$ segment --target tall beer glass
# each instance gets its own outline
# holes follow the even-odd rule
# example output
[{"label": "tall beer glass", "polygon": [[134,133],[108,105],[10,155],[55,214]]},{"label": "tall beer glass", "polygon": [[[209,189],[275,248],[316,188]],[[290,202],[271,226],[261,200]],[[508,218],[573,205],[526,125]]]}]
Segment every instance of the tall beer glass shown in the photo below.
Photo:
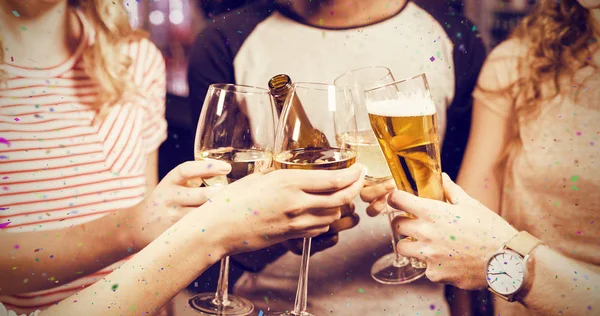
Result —
[{"label": "tall beer glass", "polygon": [[[195,160],[205,160],[214,159],[224,161],[230,164],[233,170],[227,175],[201,179],[205,186],[223,186],[240,179],[252,173],[264,171],[269,168],[272,162],[272,152],[275,134],[276,115],[274,101],[266,89],[230,84],[214,84],[209,87],[204,103],[197,128],[194,148]],[[218,315],[237,316],[248,315],[253,311],[254,307],[252,303],[246,299],[228,293],[229,256],[221,260],[220,275],[215,293],[202,293],[195,296],[189,301],[191,307],[204,315]]]},{"label": "tall beer glass", "polygon": [[[273,164],[276,169],[329,170],[348,168],[355,163],[356,153],[345,141],[346,137],[340,135],[356,136],[356,120],[353,107],[347,94],[347,90],[338,88],[332,85],[313,83],[294,83],[290,94],[287,98],[279,120],[273,153]],[[311,238],[305,238],[303,244],[303,251],[295,303],[292,310],[269,313],[269,316],[279,315],[312,316],[307,310],[307,294],[308,268],[311,244]]]},{"label": "tall beer glass", "polygon": [[[443,200],[443,194],[440,157],[440,149],[436,111],[435,105],[431,97],[425,74],[421,74],[412,78],[376,87],[365,92],[366,105],[371,125],[384,155],[396,184],[397,188],[421,197],[439,200]],[[423,273],[408,281],[412,281],[423,276],[426,266],[423,262],[410,258],[411,266]]]},{"label": "tall beer glass", "polygon": [[[395,80],[391,72],[387,67],[373,66],[355,69],[347,72],[338,77],[334,82],[336,86],[349,89],[356,112],[358,131],[356,139],[348,139],[348,143],[357,150],[357,161],[367,167],[366,177],[367,185],[381,183],[393,178],[385,158],[371,127],[365,101],[365,91],[376,87],[394,82]],[[411,265],[409,259],[399,254],[396,248],[396,244],[403,236],[398,235],[391,226],[394,213],[386,204],[386,212],[392,232],[391,237],[393,252],[385,255],[374,263],[371,270],[371,275],[375,281],[385,284],[403,284],[421,277],[424,273],[423,269],[415,268]]]}]

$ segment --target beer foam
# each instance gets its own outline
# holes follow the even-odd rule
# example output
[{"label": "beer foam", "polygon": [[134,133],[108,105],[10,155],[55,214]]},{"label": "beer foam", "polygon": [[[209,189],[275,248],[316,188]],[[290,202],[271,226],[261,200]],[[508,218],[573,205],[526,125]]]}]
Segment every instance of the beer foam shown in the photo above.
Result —
[{"label": "beer foam", "polygon": [[429,96],[421,92],[422,93],[398,93],[398,97],[392,100],[370,101],[367,100],[366,105],[368,113],[371,114],[390,117],[406,117],[415,116],[432,115],[436,113],[436,109],[435,105]]}]

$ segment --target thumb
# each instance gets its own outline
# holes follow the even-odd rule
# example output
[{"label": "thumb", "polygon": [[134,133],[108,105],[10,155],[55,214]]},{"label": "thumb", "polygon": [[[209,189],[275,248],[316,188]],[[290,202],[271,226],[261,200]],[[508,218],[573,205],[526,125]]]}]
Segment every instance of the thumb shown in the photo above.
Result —
[{"label": "thumb", "polygon": [[450,177],[445,173],[442,174],[443,182],[443,187],[444,193],[446,200],[452,204],[456,204],[460,201],[465,201],[470,198],[462,188],[452,181]]},{"label": "thumb", "polygon": [[164,177],[163,181],[176,184],[182,184],[192,178],[202,177],[202,178],[228,174],[231,170],[231,166],[227,163],[222,161],[210,159],[195,161],[188,161],[181,164],[171,171]]}]

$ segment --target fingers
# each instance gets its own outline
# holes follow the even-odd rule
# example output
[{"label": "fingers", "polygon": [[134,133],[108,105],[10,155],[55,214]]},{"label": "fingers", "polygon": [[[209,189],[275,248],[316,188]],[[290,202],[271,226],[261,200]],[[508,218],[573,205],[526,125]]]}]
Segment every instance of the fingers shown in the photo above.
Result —
[{"label": "fingers", "polygon": [[208,199],[216,194],[221,191],[224,187],[206,187],[198,188],[180,187],[173,195],[172,193],[171,201],[177,205],[197,207],[202,205],[207,202]]},{"label": "fingers", "polygon": [[384,196],[372,202],[371,203],[366,209],[367,215],[371,217],[374,217],[379,215],[387,211],[387,196]]},{"label": "fingers", "polygon": [[348,186],[340,190],[333,192],[324,194],[320,194],[316,193],[309,194],[308,198],[305,199],[301,202],[309,204],[304,207],[321,208],[329,208],[340,207],[344,205],[352,203],[352,201],[359,193],[364,183],[364,171],[362,171],[357,175],[359,175],[350,186]]},{"label": "fingers", "polygon": [[334,222],[330,225],[330,229],[326,234],[342,232],[341,231],[350,229],[356,226],[357,226],[360,221],[360,218],[358,214],[353,214],[346,216]]},{"label": "fingers", "polygon": [[465,200],[469,197],[464,191],[461,187],[454,183],[446,173],[442,174],[443,181],[443,185],[444,193],[446,200],[452,204],[457,204],[461,200]]},{"label": "fingers", "polygon": [[312,255],[318,252],[325,250],[334,246],[339,242],[339,235],[335,234],[333,235],[323,235],[317,236],[312,239],[311,251],[311,255]]},{"label": "fingers", "polygon": [[359,180],[364,177],[364,172],[362,166],[359,164],[355,164],[349,168],[337,170],[285,170],[285,178],[300,189],[308,193],[320,193],[338,191],[348,187],[354,184]]},{"label": "fingers", "polygon": [[355,211],[355,207],[354,203],[348,203],[350,204],[346,204],[340,207],[341,211],[341,217],[344,217],[352,215]]},{"label": "fingers", "polygon": [[231,171],[231,166],[227,163],[222,161],[206,159],[208,160],[196,161],[190,161],[182,163],[168,173],[163,180],[176,184],[183,184],[190,179],[200,177],[209,177],[226,174]]},{"label": "fingers", "polygon": [[415,258],[425,262],[425,256],[422,251],[423,249],[423,243],[417,241],[413,241],[405,239],[398,242],[396,247],[398,252],[403,256],[411,258]]},{"label": "fingers", "polygon": [[408,218],[404,216],[396,216],[392,222],[392,227],[398,234],[406,236],[417,237],[418,240],[421,235],[420,233],[423,228],[421,224],[417,220]]},{"label": "fingers", "polygon": [[426,216],[433,210],[439,209],[440,205],[444,205],[445,203],[439,201],[423,198],[418,197],[412,194],[400,190],[396,190],[389,195],[388,200],[388,205],[396,209],[404,211],[413,215],[417,217],[422,217]]},{"label": "fingers", "polygon": [[393,179],[386,180],[388,181],[380,183],[367,186],[362,189],[360,195],[361,199],[365,202],[369,203],[375,200],[380,198],[390,192],[396,189],[396,185]]}]

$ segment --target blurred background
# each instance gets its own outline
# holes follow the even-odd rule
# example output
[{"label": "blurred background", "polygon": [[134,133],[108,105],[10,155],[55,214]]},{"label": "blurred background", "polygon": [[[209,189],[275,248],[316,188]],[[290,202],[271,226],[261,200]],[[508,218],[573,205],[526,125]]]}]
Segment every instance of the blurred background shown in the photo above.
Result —
[{"label": "blurred background", "polygon": [[[169,126],[169,137],[160,149],[159,172],[161,177],[177,165],[178,161],[171,161],[168,157],[179,157],[186,153],[192,158],[193,136],[198,118],[191,116],[187,99],[188,93],[186,74],[189,52],[196,36],[211,19],[219,14],[233,11],[255,0],[125,0],[133,27],[143,28],[149,32],[152,40],[159,48],[165,57],[167,69],[167,110],[166,115]],[[480,31],[483,40],[489,50],[507,37],[511,30],[530,10],[536,0],[414,0],[415,2],[426,1],[430,6],[434,1],[449,8],[449,12],[458,12],[463,14],[476,24]],[[189,290],[198,292],[213,291],[216,287],[219,266],[217,264],[190,285]],[[477,315],[491,315],[489,296],[488,291],[480,291],[473,308]],[[233,265],[230,274],[230,286],[243,272]]]}]

